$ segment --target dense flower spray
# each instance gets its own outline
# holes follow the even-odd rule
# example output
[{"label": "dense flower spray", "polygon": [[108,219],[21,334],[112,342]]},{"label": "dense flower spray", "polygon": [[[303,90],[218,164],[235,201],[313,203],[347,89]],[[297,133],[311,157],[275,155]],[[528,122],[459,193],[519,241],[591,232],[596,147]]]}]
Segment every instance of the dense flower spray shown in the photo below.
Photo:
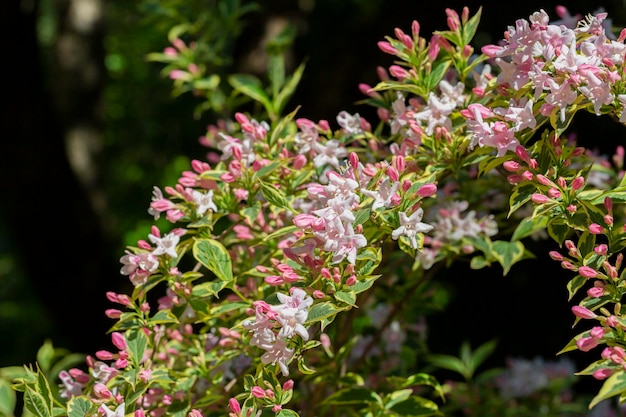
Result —
[{"label": "dense flower spray", "polygon": [[[380,120],[373,122],[344,110],[329,121],[306,119],[302,110],[281,114],[302,74],[302,66],[286,78],[282,60],[272,60],[271,87],[265,90],[254,77],[230,77],[235,94],[257,102],[259,114],[234,113],[234,118],[209,127],[201,143],[209,148],[206,161],[193,160],[174,185],[154,189],[148,212],[156,221],[149,234],[121,256],[121,271],[134,288],[130,294],[106,294],[114,306],[105,313],[116,322],[110,329],[114,351],[102,350],[87,358],[87,372],[76,369],[61,372],[58,399],[42,372],[32,370],[17,386],[25,392],[26,408],[38,415],[174,416],[209,416],[388,415],[439,416],[445,389],[424,371],[419,353],[426,353],[424,315],[435,299],[437,271],[459,260],[476,269],[497,265],[506,275],[515,264],[533,256],[523,243],[528,239],[552,239],[557,247],[549,255],[574,276],[566,286],[572,299],[585,287],[586,295],[571,309],[576,321],[590,322],[592,327],[576,336],[563,350],[598,351],[597,360],[581,372],[605,381],[591,405],[625,393],[626,312],[621,305],[624,287],[621,269],[625,244],[623,148],[610,160],[579,147],[565,134],[576,112],[584,111],[624,121],[626,32],[617,37],[609,32],[604,11],[579,20],[561,8],[556,23],[542,10],[509,26],[500,44],[484,46],[479,54],[470,46],[481,16],[463,8],[461,14],[446,9],[448,28],[424,39],[418,22],[412,22],[409,34],[399,28],[377,46],[396,60],[389,68],[379,68],[380,82],[376,86],[359,85],[367,103],[376,107]],[[203,67],[183,61],[195,46],[176,40],[161,58],[172,65],[169,74],[178,87],[201,88]],[[523,373],[524,363],[516,363],[500,384],[503,400],[523,396],[510,375]]]}]

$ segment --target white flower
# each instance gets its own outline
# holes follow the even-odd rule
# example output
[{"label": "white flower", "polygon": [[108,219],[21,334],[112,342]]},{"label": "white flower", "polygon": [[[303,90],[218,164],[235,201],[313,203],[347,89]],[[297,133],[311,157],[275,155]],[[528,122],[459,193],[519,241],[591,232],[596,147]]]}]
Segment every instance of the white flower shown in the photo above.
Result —
[{"label": "white flower", "polygon": [[423,208],[418,208],[411,216],[407,216],[405,212],[399,212],[400,226],[392,232],[392,237],[395,241],[401,236],[406,236],[410,241],[412,248],[417,249],[417,242],[416,237],[418,233],[425,233],[430,231],[434,228],[431,225],[421,222],[423,215]]},{"label": "white flower", "polygon": [[158,255],[167,254],[174,258],[179,257],[176,251],[176,247],[180,239],[178,235],[173,233],[169,233],[162,238],[157,237],[151,234],[148,235],[151,242],[157,245],[157,248],[151,253],[154,255]]},{"label": "white flower", "polygon": [[125,403],[123,402],[113,411],[111,410],[105,405],[104,404],[100,406],[100,410],[102,410],[106,415],[106,417],[124,417],[125,415]]},{"label": "white flower", "polygon": [[213,190],[209,190],[205,193],[197,190],[193,190],[192,194],[193,202],[197,204],[196,213],[200,217],[210,209],[214,212],[218,211],[216,206],[213,201]]}]

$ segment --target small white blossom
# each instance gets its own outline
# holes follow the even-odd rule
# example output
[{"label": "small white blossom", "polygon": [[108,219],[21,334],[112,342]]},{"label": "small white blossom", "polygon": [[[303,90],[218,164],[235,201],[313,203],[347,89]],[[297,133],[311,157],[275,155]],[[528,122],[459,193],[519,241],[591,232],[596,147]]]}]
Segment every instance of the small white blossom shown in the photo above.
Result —
[{"label": "small white blossom", "polygon": [[421,222],[423,215],[423,208],[418,208],[411,216],[407,216],[405,212],[399,212],[400,226],[392,232],[392,237],[395,241],[401,236],[405,236],[409,239],[412,248],[417,249],[417,241],[416,237],[418,233],[425,233],[430,231],[434,228],[431,225]]}]

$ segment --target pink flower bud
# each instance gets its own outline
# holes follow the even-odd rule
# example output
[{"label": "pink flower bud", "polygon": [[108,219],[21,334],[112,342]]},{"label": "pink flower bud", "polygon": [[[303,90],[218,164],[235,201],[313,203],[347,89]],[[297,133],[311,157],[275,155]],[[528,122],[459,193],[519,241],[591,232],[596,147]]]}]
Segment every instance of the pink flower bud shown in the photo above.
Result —
[{"label": "pink flower bud", "polygon": [[519,170],[520,169],[520,165],[518,162],[514,161],[505,161],[503,164],[504,169],[507,171],[511,172],[515,172]]},{"label": "pink flower bud", "polygon": [[548,190],[548,194],[550,198],[556,199],[560,198],[561,194],[559,190],[555,188],[551,188]]},{"label": "pink flower bud", "polygon": [[359,166],[359,158],[357,153],[355,152],[351,152],[349,155],[349,161],[350,165],[355,172],[358,170]]},{"label": "pink flower bud", "polygon": [[106,310],[105,311],[105,315],[109,318],[113,319],[117,319],[120,318],[123,312],[117,309],[108,309]]},{"label": "pink flower bud", "polygon": [[589,351],[597,346],[598,346],[599,342],[598,340],[591,337],[583,337],[576,342],[578,349],[584,352],[588,352]]},{"label": "pink flower bud", "polygon": [[403,68],[397,65],[393,65],[389,67],[389,73],[393,76],[401,80],[403,80],[407,78],[409,78],[409,72]]},{"label": "pink flower bud", "polygon": [[595,370],[592,375],[595,379],[599,380],[603,380],[606,379],[611,376],[613,373],[612,369],[606,368]]},{"label": "pink flower bud", "polygon": [[608,246],[605,244],[599,244],[594,248],[594,252],[599,255],[604,256],[606,256],[608,252]]},{"label": "pink flower bud", "polygon": [[584,178],[580,176],[573,180],[571,185],[573,190],[578,190],[582,188],[584,184]]},{"label": "pink flower bud", "polygon": [[98,359],[108,361],[108,360],[112,360],[114,357],[114,356],[111,352],[104,350],[100,350],[95,353],[95,355]]},{"label": "pink flower bud", "polygon": [[293,389],[294,385],[294,381],[291,379],[290,379],[286,381],[285,382],[282,387],[283,391],[289,391]]},{"label": "pink flower bud", "polygon": [[307,163],[307,159],[305,155],[303,154],[298,154],[294,159],[293,164],[293,168],[297,170],[299,170],[303,168],[306,164]]},{"label": "pink flower bud", "polygon": [[112,343],[120,350],[125,350],[126,348],[126,342],[124,337],[125,336],[118,332],[113,332],[111,335],[112,339]]},{"label": "pink flower bud", "polygon": [[614,221],[613,217],[610,215],[608,214],[604,216],[604,220],[607,225],[608,226],[612,226]]},{"label": "pink flower bud", "polygon": [[599,234],[603,233],[603,228],[599,224],[593,223],[590,225],[589,226],[589,232],[593,234]]},{"label": "pink flower bud", "polygon": [[321,291],[319,290],[315,290],[314,292],[313,290],[312,296],[317,299],[320,299],[325,298],[326,295]]},{"label": "pink flower bud", "polygon": [[397,49],[392,46],[389,42],[385,41],[379,41],[378,44],[379,49],[385,53],[393,55],[395,55],[398,53]]},{"label": "pink flower bud", "polygon": [[418,189],[417,194],[419,196],[423,198],[429,197],[433,195],[437,192],[437,186],[434,184],[424,184]]},{"label": "pink flower bud", "polygon": [[551,200],[548,196],[541,194],[537,193],[533,193],[531,197],[531,200],[536,204],[544,204],[550,202]]},{"label": "pink flower bud", "polygon": [[263,398],[267,395],[266,394],[262,387],[258,386],[253,386],[251,389],[251,394],[257,398]]},{"label": "pink flower bud", "polygon": [[95,395],[99,398],[103,398],[107,399],[112,397],[112,394],[110,390],[104,384],[100,383],[96,383],[93,388],[94,392]]},{"label": "pink flower bud", "polygon": [[585,307],[581,306],[577,305],[579,306],[574,306],[572,307],[572,311],[574,314],[576,316],[583,319],[595,319],[597,316],[594,312],[590,310]]},{"label": "pink flower bud", "polygon": [[537,181],[541,184],[547,186],[551,186],[554,184],[548,178],[543,175],[539,174],[537,174],[536,177]]},{"label": "pink flower bud", "polygon": [[604,290],[601,288],[595,287],[593,287],[587,290],[587,294],[588,296],[594,298],[598,298],[600,297],[604,294]]},{"label": "pink flower bud", "polygon": [[357,277],[355,275],[351,275],[346,281],[346,285],[348,286],[352,286],[357,283]]},{"label": "pink flower bud", "polygon": [[393,166],[389,166],[388,168],[387,166],[386,172],[392,182],[394,182],[398,181],[399,177],[398,171]]},{"label": "pink flower bud", "polygon": [[552,260],[558,261],[562,261],[564,258],[559,252],[555,251],[551,251],[550,250],[549,255]]},{"label": "pink flower bud", "polygon": [[604,333],[604,329],[600,326],[594,326],[590,331],[590,336],[594,338],[595,339],[600,339],[603,337]]},{"label": "pink flower bud", "polygon": [[597,277],[597,270],[596,272],[593,268],[586,266],[582,266],[578,268],[578,273],[582,276],[588,279]]},{"label": "pink flower bud", "polygon": [[304,229],[307,228],[311,227],[311,224],[318,219],[318,217],[310,214],[304,213],[303,214],[299,214],[294,217],[293,219],[293,223],[296,227]]},{"label": "pink flower bud", "polygon": [[609,197],[605,197],[604,202],[604,206],[607,211],[609,214],[612,213],[613,203],[612,204],[612,199]]},{"label": "pink flower bud", "polygon": [[241,412],[241,408],[238,402],[235,398],[230,398],[229,401],[229,406],[232,411],[236,414],[238,414]]}]

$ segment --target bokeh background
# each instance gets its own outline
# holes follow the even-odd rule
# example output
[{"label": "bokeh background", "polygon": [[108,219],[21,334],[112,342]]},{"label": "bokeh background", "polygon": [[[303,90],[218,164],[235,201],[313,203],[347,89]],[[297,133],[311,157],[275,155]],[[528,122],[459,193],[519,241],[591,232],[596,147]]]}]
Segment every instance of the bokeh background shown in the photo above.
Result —
[{"label": "bokeh background", "polygon": [[[246,6],[252,2],[205,0],[0,0],[1,57],[5,103],[1,110],[0,194],[0,367],[33,363],[37,350],[45,340],[73,352],[90,353],[109,346],[108,328],[112,324],[103,311],[112,307],[105,297],[106,291],[122,292],[128,289],[127,279],[119,274],[119,259],[125,247],[146,236],[153,221],[147,212],[153,185],[171,185],[192,158],[203,158],[205,150],[197,140],[220,115],[209,111],[196,118],[193,112],[200,99],[188,93],[173,98],[171,83],[161,72],[164,65],[146,60],[146,55],[168,47],[167,30],[220,3],[225,7]],[[307,62],[305,75],[287,110],[301,104],[300,117],[332,120],[341,109],[373,118],[372,110],[356,104],[362,98],[357,85],[377,83],[376,67],[391,65],[391,58],[379,50],[376,44],[398,26],[408,31],[413,18],[420,22],[423,35],[446,27],[445,7],[459,11],[466,5],[475,14],[482,1],[323,0],[261,0],[237,22],[212,31],[215,36],[226,30],[219,70],[225,74],[237,72],[259,73],[259,54],[263,40],[276,22],[290,21],[298,31],[289,52],[291,65]],[[433,316],[429,322],[430,347],[437,353],[456,354],[461,341],[468,340],[474,345],[496,338],[499,342],[494,362],[512,356],[553,358],[574,333],[565,285],[568,277],[538,243],[539,260],[520,264],[504,278],[499,270],[473,271],[456,266],[442,276],[449,294],[447,313]],[[541,8],[556,18],[555,5],[565,5],[572,14],[591,12],[602,6],[619,28],[626,23],[626,2],[622,0],[584,1],[524,1],[483,3],[483,18],[476,41],[480,45],[498,42],[507,26]],[[610,152],[618,144],[626,144],[624,128],[591,116],[578,119],[573,127],[583,143]]]}]

